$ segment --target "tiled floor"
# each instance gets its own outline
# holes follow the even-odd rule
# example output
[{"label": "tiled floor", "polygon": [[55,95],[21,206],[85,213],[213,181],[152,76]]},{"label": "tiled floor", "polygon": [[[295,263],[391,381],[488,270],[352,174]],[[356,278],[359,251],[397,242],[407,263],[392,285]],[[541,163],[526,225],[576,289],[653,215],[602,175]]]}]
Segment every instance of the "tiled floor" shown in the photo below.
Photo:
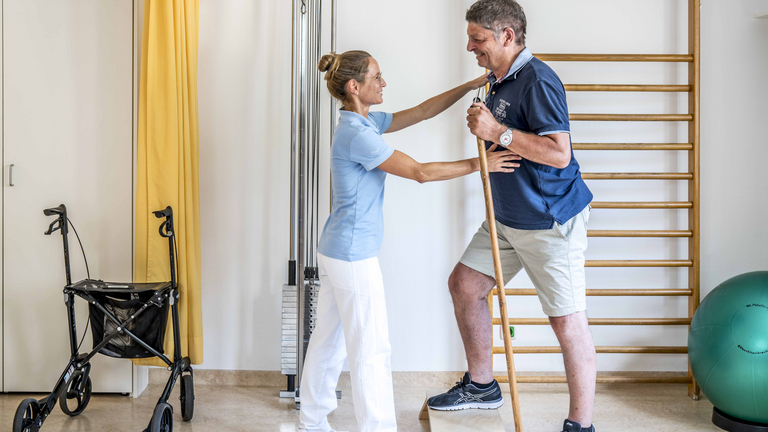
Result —
[{"label": "tiled floor", "polygon": [[[666,432],[721,431],[710,422],[712,406],[706,399],[694,401],[688,398],[685,385],[633,384],[598,384],[594,424],[599,432],[655,431]],[[278,399],[278,388],[233,386],[197,385],[196,390],[195,416],[191,422],[182,422],[178,405],[178,389],[174,394],[171,402],[174,407],[174,431],[245,431],[296,432],[298,423],[298,413],[292,400]],[[147,426],[156,400],[162,390],[162,386],[152,385],[137,399],[113,395],[94,395],[84,414],[70,419],[57,408],[43,426],[42,431],[91,431],[140,432]],[[558,432],[567,413],[568,399],[567,388],[560,384],[519,384],[524,431],[529,432]],[[417,420],[427,389],[416,387],[398,387],[395,393],[399,432],[425,432],[429,430],[427,422]],[[333,427],[341,431],[357,431],[349,388],[341,388],[343,395],[338,408],[329,419]],[[0,431],[10,430],[14,413],[19,402],[29,395],[15,394],[0,394]],[[514,431],[511,406],[507,403],[500,410],[507,431]]]}]

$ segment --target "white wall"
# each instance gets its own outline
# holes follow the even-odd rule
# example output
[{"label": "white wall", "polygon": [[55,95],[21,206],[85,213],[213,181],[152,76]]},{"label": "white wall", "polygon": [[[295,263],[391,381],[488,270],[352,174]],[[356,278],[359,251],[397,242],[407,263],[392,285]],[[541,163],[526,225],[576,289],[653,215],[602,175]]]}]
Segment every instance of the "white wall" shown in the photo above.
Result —
[{"label": "white wall", "polygon": [[[201,200],[205,343],[205,369],[279,370],[280,288],[286,280],[288,251],[291,13],[290,2],[212,1],[201,1],[199,87],[201,150]],[[764,269],[768,250],[768,230],[764,225],[768,202],[758,189],[768,178],[758,165],[768,156],[765,139],[756,132],[766,113],[768,62],[768,21],[752,19],[752,14],[768,9],[767,1],[704,1],[702,14],[702,289],[707,292],[726,278],[745,271]],[[385,208],[385,240],[380,257],[387,288],[394,371],[464,370],[463,350],[446,286],[449,273],[484,216],[481,182],[476,175],[448,182],[423,185],[389,176]],[[394,111],[405,108],[482,73],[466,50],[464,13],[471,0],[416,1],[339,0],[338,50],[365,49],[377,58],[388,84],[381,110]],[[533,52],[602,53],[679,53],[687,51],[687,2],[662,0],[638,2],[548,0],[523,2],[529,22],[528,45]],[[465,111],[470,95],[441,116],[411,129],[385,136],[389,144],[420,161],[453,160],[476,155],[476,147],[465,127]],[[687,78],[686,65],[605,63],[595,64],[552,64],[565,83],[684,83]],[[665,113],[686,111],[687,95],[568,94],[571,112]],[[573,122],[574,142],[686,142],[686,124],[625,124]],[[685,152],[578,152],[584,172],[686,170]],[[592,238],[587,259],[685,259],[686,240]],[[685,269],[591,269],[587,272],[589,288],[674,288],[688,286]],[[591,317],[655,317],[687,315],[685,298],[588,298]],[[685,212],[659,210],[593,210],[590,229],[685,229]],[[590,181],[596,200],[686,200],[686,187],[667,181]],[[683,345],[686,340],[685,328],[641,328],[593,327],[596,343],[603,345]],[[686,370],[685,356],[600,355],[600,370]],[[530,355],[515,358],[519,370],[560,370],[563,363],[558,355]],[[557,343],[549,327],[518,328],[520,345],[549,345]],[[511,304],[511,315],[524,317],[544,317],[535,298],[521,298]],[[533,287],[522,274],[510,286]],[[503,370],[502,358],[497,359],[497,370]],[[328,195],[325,182],[320,197]]]},{"label": "white wall", "polygon": [[200,7],[200,34],[198,79],[199,95],[201,215],[203,308],[205,355],[204,369],[229,369],[279,370],[281,285],[287,281],[289,188],[291,63],[291,2],[243,1],[202,1]]},{"label": "white wall", "polygon": [[768,172],[762,163],[768,156],[768,137],[759,131],[768,119],[768,20],[752,18],[753,14],[768,11],[768,1],[761,0],[736,1],[706,1],[702,16],[702,28],[723,30],[702,32],[702,45],[705,54],[702,58],[702,173],[702,287],[708,291],[724,280],[743,272],[768,269],[768,228],[765,223],[768,215]]}]

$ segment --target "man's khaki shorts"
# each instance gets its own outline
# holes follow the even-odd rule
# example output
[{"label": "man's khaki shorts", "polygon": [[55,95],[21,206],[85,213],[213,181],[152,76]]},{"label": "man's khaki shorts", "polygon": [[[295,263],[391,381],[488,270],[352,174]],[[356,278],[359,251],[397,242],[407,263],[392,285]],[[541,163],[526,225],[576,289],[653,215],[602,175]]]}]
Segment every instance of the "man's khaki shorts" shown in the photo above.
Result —
[{"label": "man's khaki shorts", "polygon": [[[545,314],[551,317],[563,316],[586,310],[584,255],[587,245],[587,227],[590,210],[589,206],[561,226],[557,221],[552,229],[538,230],[521,230],[508,227],[496,222],[502,268],[506,285],[523,267],[533,283]],[[470,268],[491,277],[495,277],[488,225],[486,220],[474,236],[464,253],[460,262]]]}]

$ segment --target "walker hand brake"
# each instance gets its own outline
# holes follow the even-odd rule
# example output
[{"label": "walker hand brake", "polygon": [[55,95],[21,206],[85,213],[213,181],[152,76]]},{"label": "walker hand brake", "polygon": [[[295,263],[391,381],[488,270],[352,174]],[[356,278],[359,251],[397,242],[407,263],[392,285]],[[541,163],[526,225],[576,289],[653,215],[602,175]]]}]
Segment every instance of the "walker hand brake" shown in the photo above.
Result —
[{"label": "walker hand brake", "polygon": [[49,226],[48,230],[43,234],[47,235],[50,235],[54,232],[61,228],[62,225],[61,218],[54,220]]}]

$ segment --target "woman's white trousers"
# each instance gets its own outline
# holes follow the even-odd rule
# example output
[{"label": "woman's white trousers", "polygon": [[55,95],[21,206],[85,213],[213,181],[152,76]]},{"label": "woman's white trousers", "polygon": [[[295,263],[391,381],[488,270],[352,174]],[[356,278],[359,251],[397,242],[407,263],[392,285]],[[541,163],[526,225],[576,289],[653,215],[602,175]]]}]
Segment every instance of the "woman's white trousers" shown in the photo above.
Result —
[{"label": "woman's white trousers", "polygon": [[326,417],[338,406],[335,391],[345,358],[349,360],[353,403],[360,432],[393,432],[397,430],[394,403],[390,359],[391,347],[389,342],[387,317],[382,274],[376,257],[354,262],[338,260],[318,254],[318,268],[321,287],[319,295],[316,326],[311,336],[303,367],[300,389],[301,410],[300,414],[301,428],[313,432],[328,432],[332,430]]}]

